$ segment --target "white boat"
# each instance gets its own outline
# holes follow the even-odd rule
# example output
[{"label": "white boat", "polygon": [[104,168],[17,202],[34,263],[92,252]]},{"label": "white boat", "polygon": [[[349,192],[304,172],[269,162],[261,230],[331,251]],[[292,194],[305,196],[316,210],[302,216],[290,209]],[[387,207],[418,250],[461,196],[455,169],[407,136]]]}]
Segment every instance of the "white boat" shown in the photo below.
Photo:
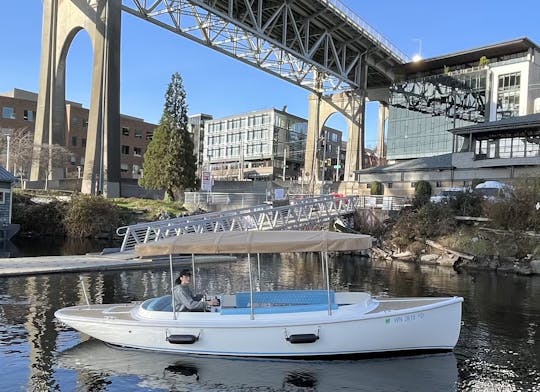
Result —
[{"label": "white boat", "polygon": [[[141,303],[85,305],[59,309],[54,315],[63,323],[95,338],[114,345],[165,352],[241,356],[284,357],[303,357],[423,351],[447,351],[453,349],[459,337],[461,322],[461,297],[427,298],[376,298],[365,292],[335,292],[329,287],[328,252],[334,252],[367,249],[371,248],[371,237],[348,233],[296,231],[255,231],[185,234],[149,244],[137,246],[136,251],[143,256],[160,255],[187,254],[233,254],[247,253],[250,291],[219,295],[222,304],[208,312],[173,312],[174,305],[170,295],[149,299]],[[320,252],[326,285],[324,290],[253,291],[251,253]],[[171,286],[174,273],[171,260]]]}]

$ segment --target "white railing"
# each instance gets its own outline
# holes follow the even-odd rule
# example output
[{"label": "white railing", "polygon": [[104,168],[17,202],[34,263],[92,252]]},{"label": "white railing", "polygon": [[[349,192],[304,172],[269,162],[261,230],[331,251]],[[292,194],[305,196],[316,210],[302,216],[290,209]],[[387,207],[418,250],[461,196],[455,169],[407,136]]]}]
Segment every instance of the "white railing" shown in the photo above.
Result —
[{"label": "white railing", "polygon": [[274,207],[265,204],[233,210],[207,213],[121,227],[117,229],[117,234],[124,237],[120,251],[128,251],[134,249],[135,245],[164,239],[168,237],[176,236],[186,233],[263,230],[293,230],[318,228],[329,223],[336,218],[364,208],[390,210],[397,210],[403,207],[407,199],[403,198],[376,196],[343,196],[327,195],[319,197],[291,200],[289,205]]}]

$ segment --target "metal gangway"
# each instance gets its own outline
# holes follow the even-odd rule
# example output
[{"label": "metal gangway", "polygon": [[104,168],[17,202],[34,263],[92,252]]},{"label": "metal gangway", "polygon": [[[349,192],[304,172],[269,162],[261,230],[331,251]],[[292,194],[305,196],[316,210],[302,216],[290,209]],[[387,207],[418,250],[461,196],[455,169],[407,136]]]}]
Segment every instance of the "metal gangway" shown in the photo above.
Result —
[{"label": "metal gangway", "polygon": [[355,212],[364,200],[358,196],[341,196],[328,195],[319,197],[296,200],[285,206],[275,207],[265,204],[247,208],[194,215],[170,219],[124,226],[117,229],[117,234],[124,237],[120,252],[132,250],[137,244],[141,244],[187,233],[195,233],[229,231],[272,230],[297,230],[315,228],[329,223],[335,218]]}]

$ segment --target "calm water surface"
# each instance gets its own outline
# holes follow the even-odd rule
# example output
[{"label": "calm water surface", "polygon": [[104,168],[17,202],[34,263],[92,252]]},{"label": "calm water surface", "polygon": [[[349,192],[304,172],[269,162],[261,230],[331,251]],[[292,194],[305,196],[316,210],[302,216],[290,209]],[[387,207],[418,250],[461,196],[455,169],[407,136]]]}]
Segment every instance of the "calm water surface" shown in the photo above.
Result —
[{"label": "calm water surface", "polygon": [[[392,358],[322,361],[238,359],[163,354],[112,348],[60,325],[53,317],[55,309],[84,302],[84,296],[77,274],[63,274],[32,277],[0,278],[0,391],[540,391],[540,278],[496,274],[487,272],[456,274],[453,270],[439,267],[421,267],[398,263],[375,263],[359,257],[343,256],[330,261],[332,286],[337,289],[366,290],[375,295],[404,296],[460,295],[466,299],[463,305],[463,325],[459,342],[453,353]],[[108,303],[138,300],[163,294],[169,290],[170,279],[166,269],[141,271],[92,273],[82,275],[94,303]],[[313,260],[290,257],[262,259],[259,288],[264,289],[293,288],[319,288],[321,279],[320,265]],[[239,261],[219,264],[201,264],[198,268],[197,288],[206,287],[209,294],[244,290],[249,287],[246,277],[246,262]]]}]

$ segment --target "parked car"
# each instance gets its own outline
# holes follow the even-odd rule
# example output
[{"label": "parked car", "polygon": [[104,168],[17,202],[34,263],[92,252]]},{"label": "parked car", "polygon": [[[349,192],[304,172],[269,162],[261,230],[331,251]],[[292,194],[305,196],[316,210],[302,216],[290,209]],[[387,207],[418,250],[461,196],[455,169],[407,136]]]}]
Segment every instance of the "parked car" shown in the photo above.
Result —
[{"label": "parked car", "polygon": [[470,189],[466,187],[453,187],[444,190],[437,195],[431,196],[429,200],[433,203],[447,203],[451,200],[456,198],[459,194],[466,193],[470,192]]},{"label": "parked car", "polygon": [[499,199],[507,197],[511,195],[513,188],[512,186],[498,181],[486,181],[479,184],[475,187],[474,192],[479,194],[485,199],[493,201]]}]

